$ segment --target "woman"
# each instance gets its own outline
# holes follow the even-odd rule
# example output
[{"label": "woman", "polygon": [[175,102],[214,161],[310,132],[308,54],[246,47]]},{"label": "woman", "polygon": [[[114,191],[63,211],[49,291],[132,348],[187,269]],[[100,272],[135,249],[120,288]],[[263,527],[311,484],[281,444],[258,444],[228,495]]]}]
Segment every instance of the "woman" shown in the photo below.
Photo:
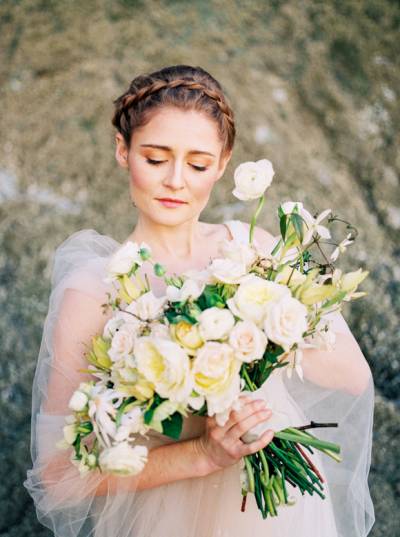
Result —
[{"label": "woman", "polygon": [[[271,441],[274,433],[269,429],[259,440],[245,445],[239,438],[255,425],[271,418],[272,413],[262,400],[254,401],[242,396],[243,405],[241,411],[232,411],[225,426],[219,427],[212,417],[189,416],[185,421],[179,442],[156,432],[150,432],[147,442],[150,451],[148,463],[139,475],[127,478],[91,472],[82,477],[65,452],[54,447],[61,437],[71,393],[87,375],[81,370],[87,366],[84,353],[91,336],[101,332],[110,315],[103,315],[101,306],[113,290],[104,280],[107,263],[111,254],[120,246],[118,242],[93,230],[82,230],[72,235],[56,251],[50,300],[33,388],[32,437],[31,445],[33,465],[24,484],[34,499],[39,520],[60,536],[133,537],[210,537],[260,535],[342,537],[367,535],[373,522],[373,511],[366,480],[369,470],[373,398],[373,382],[365,358],[341,315],[334,315],[334,328],[337,336],[336,353],[308,350],[304,352],[304,384],[277,372],[264,384],[269,400],[295,425],[318,419],[340,421],[339,429],[324,434],[343,445],[344,461],[341,465],[315,457],[327,477],[326,500],[313,496],[301,497],[295,488],[291,492],[296,504],[280,509],[278,517],[262,519],[253,497],[248,498],[245,512],[241,512],[240,470],[242,457],[259,450]],[[151,247],[154,259],[162,262],[169,272],[200,271],[217,255],[222,242],[228,240],[247,240],[248,226],[240,221],[211,224],[199,220],[214,185],[222,176],[232,154],[235,136],[234,115],[219,83],[201,68],[179,65],[135,78],[127,91],[116,100],[113,124],[116,128],[116,160],[128,173],[131,199],[137,210],[137,224],[126,240],[145,242]],[[273,250],[274,238],[266,231],[256,227],[255,238],[265,251]],[[148,272],[154,294],[163,294],[165,284]]]}]

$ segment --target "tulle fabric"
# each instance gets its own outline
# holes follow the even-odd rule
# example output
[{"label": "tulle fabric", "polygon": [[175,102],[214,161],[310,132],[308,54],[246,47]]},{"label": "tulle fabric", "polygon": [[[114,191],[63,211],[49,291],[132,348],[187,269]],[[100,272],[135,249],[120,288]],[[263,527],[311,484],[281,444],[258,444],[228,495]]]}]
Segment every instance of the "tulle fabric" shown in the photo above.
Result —
[{"label": "tulle fabric", "polygon": [[[87,367],[83,354],[91,336],[99,333],[109,317],[101,313],[101,305],[107,301],[107,292],[113,293],[113,287],[103,281],[107,259],[120,246],[118,242],[93,230],[83,230],[73,234],[57,248],[54,261],[51,292],[33,385],[32,402],[31,444],[32,466],[24,483],[35,504],[38,520],[60,537],[212,537],[281,536],[365,537],[374,523],[374,512],[367,481],[370,464],[373,416],[374,386],[371,374],[361,390],[357,378],[357,362],[354,357],[354,339],[343,316],[337,313],[332,315],[334,332],[348,336],[348,362],[357,390],[327,388],[306,379],[302,382],[295,374],[289,379],[283,369],[273,374],[263,386],[267,398],[289,415],[293,425],[303,425],[311,420],[340,422],[338,429],[318,429],[316,435],[340,443],[344,462],[339,463],[315,452],[313,458],[326,480],[324,500],[315,495],[300,495],[297,489],[289,488],[290,494],[297,499],[296,505],[279,508],[279,517],[262,519],[253,496],[249,493],[245,512],[241,512],[240,463],[204,477],[189,478],[149,489],[138,490],[135,477],[109,477],[94,471],[81,477],[78,470],[70,461],[70,452],[58,449],[55,444],[62,438],[69,398],[80,382],[89,377],[77,369]],[[204,431],[204,417],[190,415],[184,422],[181,440],[198,436]],[[177,441],[151,430],[145,442],[149,449]],[[247,235],[240,221],[226,222],[235,238],[247,240]],[[320,361],[320,378],[325,378],[324,360]],[[357,345],[358,362],[361,353]]]}]

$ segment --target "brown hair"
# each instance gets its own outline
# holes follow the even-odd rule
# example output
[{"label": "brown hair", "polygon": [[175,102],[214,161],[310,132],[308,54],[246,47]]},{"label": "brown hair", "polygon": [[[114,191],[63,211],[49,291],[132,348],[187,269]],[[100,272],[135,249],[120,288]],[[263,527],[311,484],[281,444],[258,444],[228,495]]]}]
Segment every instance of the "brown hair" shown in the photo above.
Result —
[{"label": "brown hair", "polygon": [[129,150],[134,129],[146,125],[157,109],[165,105],[174,106],[186,110],[197,110],[205,113],[217,123],[219,135],[223,145],[221,156],[225,155],[232,150],[236,134],[233,111],[228,103],[220,83],[202,68],[185,65],[177,65],[167,67],[149,74],[136,76],[131,82],[127,91],[113,101],[115,108],[112,123],[122,135]]}]

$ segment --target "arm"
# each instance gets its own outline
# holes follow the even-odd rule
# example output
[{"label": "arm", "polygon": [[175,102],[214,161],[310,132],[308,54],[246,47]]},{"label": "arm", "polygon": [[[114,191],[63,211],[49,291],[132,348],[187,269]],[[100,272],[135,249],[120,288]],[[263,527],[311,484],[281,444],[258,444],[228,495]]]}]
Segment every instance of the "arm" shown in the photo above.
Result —
[{"label": "arm", "polygon": [[[148,461],[141,473],[135,476],[121,477],[108,474],[100,474],[97,470],[82,477],[70,461],[70,450],[62,452],[48,443],[54,444],[61,437],[55,438],[53,433],[46,442],[47,430],[44,428],[42,461],[44,465],[41,473],[43,481],[52,498],[63,502],[67,499],[72,499],[88,495],[100,496],[115,493],[119,490],[140,490],[159,486],[182,479],[204,476],[213,471],[206,456],[199,448],[195,438],[149,449]],[[75,289],[66,289],[54,329],[52,350],[53,354],[48,389],[48,396],[43,406],[43,414],[51,415],[62,418],[72,412],[67,408],[70,397],[81,381],[89,379],[89,374],[81,373],[77,370],[87,368],[87,362],[84,353],[86,349],[85,344],[90,344],[91,336],[101,333],[108,316],[103,315],[101,305],[104,300],[98,300]]]},{"label": "arm", "polygon": [[303,356],[302,365],[304,377],[313,382],[323,387],[334,389],[341,389],[353,395],[359,395],[363,393],[367,387],[372,375],[367,361],[351,331],[343,317],[340,313],[335,312],[332,318],[334,321],[332,328],[336,335],[336,339],[334,347],[331,351],[308,348],[303,350]]}]

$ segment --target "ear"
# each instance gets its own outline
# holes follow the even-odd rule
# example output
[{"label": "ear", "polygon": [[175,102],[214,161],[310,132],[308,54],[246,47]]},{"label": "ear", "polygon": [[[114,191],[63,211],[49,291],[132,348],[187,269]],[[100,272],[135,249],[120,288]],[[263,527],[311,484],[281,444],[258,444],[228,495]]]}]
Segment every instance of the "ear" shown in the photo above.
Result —
[{"label": "ear", "polygon": [[124,168],[129,168],[128,161],[128,150],[126,146],[125,142],[121,134],[120,133],[116,133],[115,137],[116,145],[115,157],[120,166]]},{"label": "ear", "polygon": [[232,149],[231,151],[220,158],[220,162],[218,170],[217,179],[218,180],[221,178],[232,155]]}]

